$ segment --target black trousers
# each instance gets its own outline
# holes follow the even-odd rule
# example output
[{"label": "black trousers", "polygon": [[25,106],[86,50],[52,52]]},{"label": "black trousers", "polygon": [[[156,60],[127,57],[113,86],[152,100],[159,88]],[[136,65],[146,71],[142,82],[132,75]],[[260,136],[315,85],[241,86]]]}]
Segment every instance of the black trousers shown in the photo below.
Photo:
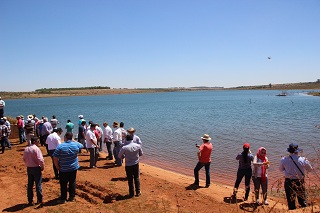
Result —
[{"label": "black trousers", "polygon": [[[62,200],[66,200],[67,198],[67,193],[69,190],[69,199],[73,199],[75,197],[76,183],[76,178],[77,170],[73,170],[75,171],[67,172],[61,172],[60,170],[60,185],[61,195],[60,199]],[[68,186],[69,183],[69,188]]]},{"label": "black trousers", "polygon": [[[128,181],[129,191],[129,195],[132,196],[134,195],[134,187],[135,184],[136,195],[140,193],[140,180],[139,176],[140,174],[139,167],[139,163],[132,166],[125,166],[125,169]],[[134,185],[132,184],[134,180]]]},{"label": "black trousers", "polygon": [[285,181],[284,185],[287,201],[289,210],[297,209],[295,204],[296,198],[298,198],[298,202],[301,206],[302,207],[307,207],[308,205],[306,199],[306,195],[304,179],[292,179],[286,178]]},{"label": "black trousers", "polygon": [[59,172],[54,163],[53,158],[52,156],[55,150],[56,149],[52,150],[48,150],[49,153],[48,153],[51,158],[52,158],[53,168],[55,176],[55,179],[59,179]]}]

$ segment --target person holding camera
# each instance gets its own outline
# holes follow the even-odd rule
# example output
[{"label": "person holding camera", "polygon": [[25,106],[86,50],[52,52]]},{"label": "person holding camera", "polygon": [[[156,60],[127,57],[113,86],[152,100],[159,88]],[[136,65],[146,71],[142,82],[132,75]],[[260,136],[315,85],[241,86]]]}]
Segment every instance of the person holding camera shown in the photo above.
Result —
[{"label": "person holding camera", "polygon": [[203,144],[201,145],[196,144],[196,148],[197,146],[199,149],[197,153],[199,161],[194,169],[194,176],[195,180],[193,184],[193,185],[198,186],[199,186],[199,171],[203,166],[205,167],[206,179],[206,187],[207,189],[210,185],[210,170],[211,158],[211,154],[213,149],[213,145],[209,142],[211,139],[209,135],[208,134],[204,134],[203,137],[201,137]]},{"label": "person holding camera", "polygon": [[236,198],[236,193],[237,195],[238,188],[243,178],[244,176],[245,178],[245,195],[244,199],[245,201],[249,199],[248,198],[250,191],[250,182],[252,175],[252,162],[254,158],[254,157],[251,153],[250,148],[250,144],[248,143],[244,143],[243,146],[243,152],[239,153],[235,159],[239,161],[239,165],[237,173],[236,181],[234,187],[232,198]]}]

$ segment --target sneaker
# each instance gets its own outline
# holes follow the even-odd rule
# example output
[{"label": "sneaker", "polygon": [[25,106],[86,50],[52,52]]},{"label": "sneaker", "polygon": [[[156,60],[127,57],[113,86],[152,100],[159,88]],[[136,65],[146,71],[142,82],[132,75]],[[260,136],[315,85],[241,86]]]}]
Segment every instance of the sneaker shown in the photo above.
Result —
[{"label": "sneaker", "polygon": [[199,183],[197,182],[195,182],[191,185],[198,186],[199,186]]},{"label": "sneaker", "polygon": [[210,186],[211,185],[206,185],[205,188],[209,188]]},{"label": "sneaker", "polygon": [[269,205],[268,201],[266,199],[264,202],[264,205]]},{"label": "sneaker", "polygon": [[138,193],[137,192],[135,196],[137,197],[141,196],[141,192]]}]

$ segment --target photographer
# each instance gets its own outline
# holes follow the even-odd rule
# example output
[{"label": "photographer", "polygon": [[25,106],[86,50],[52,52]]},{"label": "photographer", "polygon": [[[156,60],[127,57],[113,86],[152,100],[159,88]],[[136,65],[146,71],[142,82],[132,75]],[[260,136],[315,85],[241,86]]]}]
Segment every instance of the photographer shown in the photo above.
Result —
[{"label": "photographer", "polygon": [[207,189],[210,185],[210,172],[211,156],[213,145],[209,142],[211,139],[209,135],[208,134],[204,134],[203,137],[201,137],[203,143],[201,146],[196,144],[196,148],[197,146],[199,149],[198,153],[197,153],[199,161],[194,169],[194,174],[195,180],[193,185],[198,186],[199,186],[199,170],[204,166],[205,166],[206,178],[206,187]]}]

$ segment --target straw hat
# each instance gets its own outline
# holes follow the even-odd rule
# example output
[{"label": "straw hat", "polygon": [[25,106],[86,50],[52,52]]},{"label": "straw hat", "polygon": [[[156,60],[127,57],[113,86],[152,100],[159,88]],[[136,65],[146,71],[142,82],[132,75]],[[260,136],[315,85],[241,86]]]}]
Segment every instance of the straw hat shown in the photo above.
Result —
[{"label": "straw hat", "polygon": [[127,132],[135,133],[133,132],[137,131],[132,127],[128,129]]},{"label": "straw hat", "polygon": [[201,138],[201,139],[209,141],[210,140],[211,140],[210,136],[208,134],[204,134]]}]

